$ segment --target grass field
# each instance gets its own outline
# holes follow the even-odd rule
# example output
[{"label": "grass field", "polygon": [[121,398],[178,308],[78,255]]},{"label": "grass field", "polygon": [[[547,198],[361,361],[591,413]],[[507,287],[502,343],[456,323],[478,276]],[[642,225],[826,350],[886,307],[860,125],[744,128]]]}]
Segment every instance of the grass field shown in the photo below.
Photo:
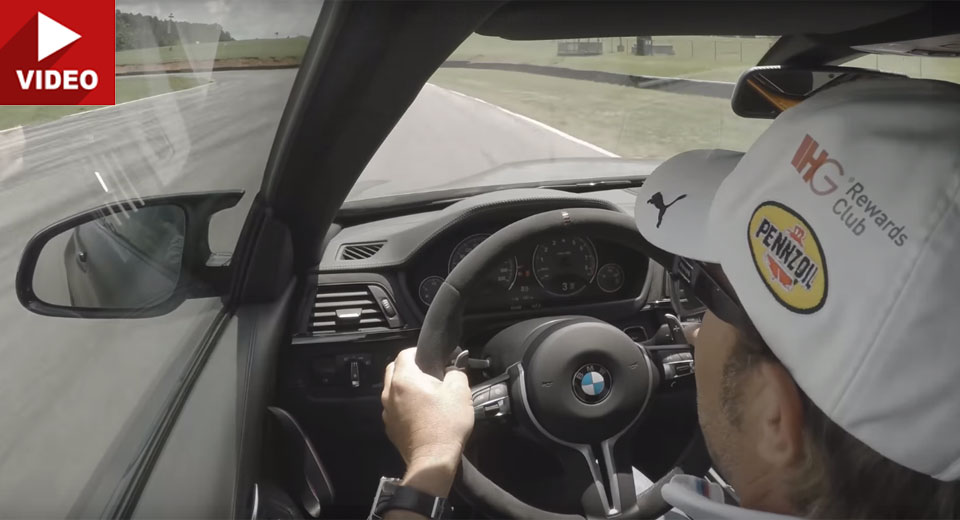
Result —
[{"label": "grass field", "polygon": [[[206,81],[191,77],[172,75],[166,76],[129,77],[116,79],[116,104],[156,95],[191,88],[206,83]],[[96,106],[81,107],[77,106],[0,106],[0,130],[20,126],[27,126],[39,124],[55,120],[65,116],[100,108]]]},{"label": "grass field", "polygon": [[[689,78],[732,82],[737,80],[742,72],[756,63],[775,41],[774,37],[653,36],[654,45],[670,45],[675,53],[671,56],[636,56],[630,53],[635,37],[591,39],[603,42],[604,54],[596,56],[557,56],[557,40],[513,41],[473,34],[451,55],[450,60],[544,65],[630,74]],[[117,67],[155,64],[223,60],[246,60],[267,63],[284,60],[300,61],[309,42],[306,36],[296,38],[245,40],[217,43],[204,43],[121,51],[116,53]],[[960,60],[954,59],[871,55],[852,61],[848,65],[908,74],[912,76],[960,82]],[[624,52],[617,52],[618,45],[623,45]]]},{"label": "grass field", "polygon": [[[728,100],[692,95],[687,95],[507,71],[446,68],[436,72],[431,82],[484,100],[533,118],[625,157],[664,159],[682,151],[697,148],[721,148],[745,150],[768,125],[770,121],[742,119],[733,114]],[[686,78],[733,82],[766,52],[776,39],[770,38],[710,37],[653,37],[654,46],[671,46],[674,55],[638,56],[629,53],[636,38],[602,38],[604,54],[593,56],[557,56],[557,41],[510,41],[474,34],[449,58],[453,60],[541,65],[627,74]],[[617,51],[622,43],[624,52]]]},{"label": "grass field", "polygon": [[[557,56],[557,40],[525,41],[511,41],[473,34],[457,50],[449,59],[480,62],[515,63],[552,66],[638,75],[680,77],[724,81],[736,81],[741,73],[759,60],[773,42],[773,38],[707,37],[653,37],[654,45],[671,45],[675,54],[671,56],[636,56],[629,52],[636,38],[602,38],[604,54],[594,56]],[[621,40],[625,52],[616,52]]]},{"label": "grass field", "polygon": [[117,51],[116,56],[116,66],[215,60],[256,59],[268,61],[289,58],[295,59],[299,62],[303,55],[309,40],[303,36],[298,38],[279,39],[240,40],[231,42],[190,44],[165,47]]},{"label": "grass field", "polygon": [[[764,120],[745,120],[733,114],[728,100],[670,93],[506,71],[446,68],[436,72],[431,82],[474,96],[540,121],[626,157],[665,158],[686,149],[715,147],[745,150],[771,122]],[[557,56],[557,41],[516,42],[474,35],[450,58],[478,62],[522,63],[640,75],[679,77],[733,82],[762,56],[773,42],[774,38],[672,37],[653,37],[654,45],[672,45],[673,56],[636,56],[628,53],[636,38],[623,38],[624,52],[616,52],[620,38],[602,38],[604,54],[596,56]],[[846,65],[960,83],[960,59],[871,55],[852,60]]]},{"label": "grass field", "polygon": [[[604,54],[597,56],[557,56],[557,40],[525,41],[513,41],[473,34],[451,55],[450,59],[480,62],[495,62],[545,65],[631,74],[693,78],[726,81],[735,81],[743,71],[758,60],[773,42],[772,38],[710,37],[654,37],[655,45],[671,45],[676,55],[671,56],[635,56],[629,51],[636,38],[603,38]],[[204,43],[122,51],[116,52],[116,63],[118,67],[171,63],[202,62],[217,60],[259,60],[266,63],[283,60],[301,61],[309,39],[300,38],[250,40],[216,43]],[[622,40],[625,52],[615,52]]]},{"label": "grass field", "polygon": [[745,150],[771,122],[764,120],[745,120],[734,115],[727,100],[649,90],[505,71],[462,69],[442,69],[432,77],[431,82],[484,100],[535,119],[625,157],[664,159],[682,151],[697,148],[721,148]]}]

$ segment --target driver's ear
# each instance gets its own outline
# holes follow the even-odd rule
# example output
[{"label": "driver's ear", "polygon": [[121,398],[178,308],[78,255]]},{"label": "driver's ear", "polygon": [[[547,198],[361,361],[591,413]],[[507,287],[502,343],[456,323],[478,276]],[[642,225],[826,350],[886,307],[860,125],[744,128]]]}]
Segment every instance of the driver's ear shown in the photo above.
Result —
[{"label": "driver's ear", "polygon": [[755,432],[757,454],[770,465],[780,468],[787,468],[794,464],[803,454],[803,431],[804,415],[803,404],[798,388],[789,373],[780,363],[773,361],[761,361],[755,369],[753,406],[751,411]]}]

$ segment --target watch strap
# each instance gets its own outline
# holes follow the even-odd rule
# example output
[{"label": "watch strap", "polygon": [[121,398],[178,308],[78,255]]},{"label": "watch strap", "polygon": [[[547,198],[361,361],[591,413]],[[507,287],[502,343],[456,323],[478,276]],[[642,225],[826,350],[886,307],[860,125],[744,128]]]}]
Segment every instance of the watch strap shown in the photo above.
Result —
[{"label": "watch strap", "polygon": [[441,497],[436,497],[422,492],[411,487],[401,486],[397,486],[394,490],[392,496],[387,500],[377,505],[376,515],[382,517],[385,512],[391,510],[404,510],[416,513],[430,519],[440,519],[445,511],[446,503],[446,499]]}]

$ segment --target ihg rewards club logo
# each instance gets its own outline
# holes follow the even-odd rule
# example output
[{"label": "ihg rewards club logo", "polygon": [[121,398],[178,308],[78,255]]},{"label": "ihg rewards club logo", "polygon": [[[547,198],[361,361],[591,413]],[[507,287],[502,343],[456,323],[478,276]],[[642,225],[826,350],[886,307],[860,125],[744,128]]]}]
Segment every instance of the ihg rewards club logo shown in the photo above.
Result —
[{"label": "ihg rewards club logo", "polygon": [[114,5],[112,1],[94,0],[80,2],[74,1],[7,1],[3,7],[4,14],[0,18],[0,105],[111,105],[115,103]]},{"label": "ihg rewards club logo", "polygon": [[[854,235],[861,236],[869,226],[874,226],[898,247],[903,246],[908,239],[905,225],[899,224],[885,212],[879,203],[871,197],[865,185],[851,177],[846,177],[842,164],[836,160],[829,157],[827,150],[821,149],[817,141],[809,135],[805,135],[792,160],[791,164],[814,194],[820,196],[835,196],[838,191],[840,195],[832,204],[832,211]],[[840,188],[841,177],[845,180],[846,188]]]}]

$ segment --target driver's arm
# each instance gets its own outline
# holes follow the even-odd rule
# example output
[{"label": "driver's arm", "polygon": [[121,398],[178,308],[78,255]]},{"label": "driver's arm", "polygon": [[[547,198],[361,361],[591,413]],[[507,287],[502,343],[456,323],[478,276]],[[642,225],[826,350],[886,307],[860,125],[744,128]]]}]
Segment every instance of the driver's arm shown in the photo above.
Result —
[{"label": "driver's arm", "polygon": [[[416,349],[412,348],[401,352],[395,361],[387,366],[381,399],[384,409],[383,418],[388,436],[408,466],[402,484],[434,496],[446,497],[452,485],[466,441],[473,429],[474,415],[470,390],[466,375],[462,372],[454,370],[448,371],[442,381],[421,371],[414,361]],[[386,519],[423,518],[410,512],[397,510],[386,513]]]}]

